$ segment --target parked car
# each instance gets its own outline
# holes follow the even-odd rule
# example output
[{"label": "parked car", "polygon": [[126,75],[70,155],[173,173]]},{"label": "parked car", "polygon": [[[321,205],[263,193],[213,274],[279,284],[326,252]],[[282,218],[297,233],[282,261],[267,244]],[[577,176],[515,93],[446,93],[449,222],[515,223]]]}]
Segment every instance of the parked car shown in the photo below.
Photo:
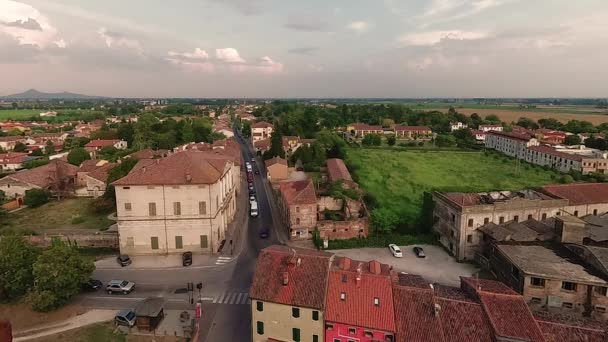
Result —
[{"label": "parked car", "polygon": [[130,327],[134,326],[136,322],[136,315],[133,309],[125,309],[118,312],[115,317],[115,324],[118,325],[122,325]]},{"label": "parked car", "polygon": [[425,254],[423,248],[419,247],[414,247],[413,250],[417,257],[421,258],[425,258]]},{"label": "parked car", "polygon": [[403,257],[403,255],[399,247],[395,244],[389,244],[389,246],[388,246],[390,251],[393,256],[399,258]]},{"label": "parked car", "polygon": [[249,195],[251,196],[255,196],[256,192],[255,193],[255,189],[249,188]]},{"label": "parked car", "polygon": [[257,175],[261,174],[260,173],[260,172],[257,168],[255,171],[256,176]]},{"label": "parked car", "polygon": [[108,294],[112,294],[116,292],[126,294],[130,293],[134,289],[135,283],[124,280],[112,280],[106,285],[106,290]]},{"label": "parked car", "polygon": [[250,202],[250,216],[255,218],[256,217],[258,216],[258,206],[257,202],[253,201],[254,202]]},{"label": "parked car", "polygon": [[251,160],[251,162],[256,162],[256,161],[255,157],[252,157]]},{"label": "parked car", "polygon": [[81,285],[82,289],[86,291],[95,291],[103,287],[103,283],[99,280],[95,279],[89,279],[89,280]]},{"label": "parked car", "polygon": [[269,234],[270,232],[268,227],[265,227],[261,229],[259,236],[260,238],[265,239],[269,237]]},{"label": "parked car", "polygon": [[254,190],[254,186],[253,183],[249,183],[248,186],[248,188],[250,192]]},{"label": "parked car", "polygon": [[253,175],[252,173],[248,173],[247,178],[248,182],[251,183],[252,183],[254,179],[253,180]]},{"label": "parked car", "polygon": [[256,196],[254,194],[250,194],[249,196],[249,200],[250,202],[253,201],[257,201]]},{"label": "parked car", "polygon": [[188,266],[192,265],[193,259],[192,252],[184,252],[182,255],[182,262],[183,266]]},{"label": "parked car", "polygon": [[117,262],[123,267],[130,265],[132,262],[132,261],[128,255],[124,254],[123,255],[119,255],[117,258]]}]

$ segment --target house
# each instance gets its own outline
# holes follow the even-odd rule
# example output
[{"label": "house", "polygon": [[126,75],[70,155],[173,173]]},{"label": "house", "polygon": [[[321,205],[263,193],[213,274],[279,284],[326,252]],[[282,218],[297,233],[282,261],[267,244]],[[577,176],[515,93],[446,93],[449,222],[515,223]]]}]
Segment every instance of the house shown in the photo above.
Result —
[{"label": "house", "polygon": [[100,150],[105,147],[113,147],[120,150],[123,150],[127,148],[127,142],[123,140],[108,140],[96,139],[98,140],[93,140],[88,143],[85,145],[85,149],[89,152],[99,151]]},{"label": "house", "polygon": [[411,126],[395,125],[393,129],[397,139],[403,138],[407,139],[424,140],[428,140],[433,138],[433,133],[430,127],[424,126]]},{"label": "house", "polygon": [[485,140],[486,136],[486,132],[479,130],[470,130],[471,134],[475,139],[477,143],[483,143]]},{"label": "house", "polygon": [[107,187],[109,172],[118,165],[115,163],[107,163],[103,165],[88,173],[85,177],[85,183],[87,192],[89,196],[96,198],[103,195]]},{"label": "house", "polygon": [[89,159],[91,160],[86,160],[82,162],[77,171],[76,182],[76,187],[81,187],[86,186],[86,175],[100,167],[108,163],[109,162],[105,160]]},{"label": "house", "polygon": [[63,132],[65,133],[51,133],[35,134],[30,136],[30,138],[34,140],[36,145],[45,145],[50,141],[55,144],[63,144],[65,140],[68,136],[70,134]]},{"label": "house", "polygon": [[310,147],[315,141],[315,139],[303,139],[298,136],[282,136],[282,146],[285,153],[286,158],[288,158],[302,146],[306,146]]},{"label": "house", "polygon": [[0,148],[5,151],[12,151],[17,143],[21,143],[27,145],[28,143],[32,143],[35,141],[31,140],[31,142],[27,137],[19,136],[0,136]]},{"label": "house", "polygon": [[326,299],[325,324],[325,341],[343,341],[354,340],[362,342],[385,341],[395,341],[395,323],[391,276],[389,266],[376,261],[362,262],[343,257],[339,258],[335,257],[332,262],[329,274]]},{"label": "house", "polygon": [[139,160],[146,159],[153,159],[166,157],[169,153],[171,151],[164,149],[155,150],[149,149],[145,149],[138,151],[128,155],[124,158],[134,158]]},{"label": "house", "polygon": [[279,157],[275,157],[265,161],[267,176],[268,180],[273,181],[277,181],[284,180],[289,178],[289,171],[288,164],[286,160]]},{"label": "house", "polygon": [[310,341],[321,342],[326,341],[324,330],[325,325],[326,295],[330,265],[332,254],[308,249],[291,248],[284,246],[275,245],[263,249],[257,259],[253,281],[250,291],[251,305],[252,337],[254,342],[279,341]]},{"label": "house", "polygon": [[64,196],[74,193],[76,174],[78,167],[70,164],[60,159],[55,159],[45,165],[31,169],[17,172],[0,179],[0,190],[4,191],[8,198],[14,198],[23,197],[26,191],[32,189],[42,189],[51,192],[52,195],[59,196]]},{"label": "house", "polygon": [[519,159],[525,159],[528,147],[540,145],[537,139],[531,137],[530,135],[510,132],[490,131],[486,134],[485,143],[486,148],[493,149],[509,156],[518,158]]},{"label": "house", "polygon": [[23,163],[27,161],[29,158],[27,153],[8,152],[10,153],[6,153],[0,154],[0,171],[15,171],[23,168]]},{"label": "house", "polygon": [[230,148],[218,148],[204,151],[190,150],[174,153],[164,158],[140,160],[128,175],[114,182],[116,197],[118,225],[121,253],[136,255],[157,255],[179,253],[186,251],[197,253],[216,253],[225,236],[228,225],[233,219],[236,211],[236,198],[240,183],[240,156],[234,156]]},{"label": "house", "polygon": [[362,138],[368,134],[380,134],[380,135],[384,134],[384,130],[382,126],[378,125],[370,125],[363,123],[354,123],[347,125],[346,130],[357,138]]},{"label": "house", "polygon": [[292,240],[312,239],[312,235],[317,223],[317,200],[315,190],[311,180],[306,178],[306,180],[288,181],[278,182],[277,203],[281,214],[281,218],[286,225],[289,232],[289,235]]},{"label": "house", "polygon": [[551,145],[563,144],[567,136],[566,132],[542,128],[534,131],[535,137],[542,143],[553,144]]},{"label": "house", "polygon": [[502,132],[503,130],[503,126],[498,124],[496,125],[479,125],[478,130],[485,132],[495,131]]},{"label": "house", "polygon": [[42,112],[38,115],[41,117],[55,117],[57,116],[57,112],[53,111],[49,111],[45,112]]},{"label": "house", "polygon": [[257,122],[251,125],[251,132],[252,142],[254,143],[261,140],[270,139],[272,135],[274,129],[273,125],[267,122],[263,121],[259,122]]},{"label": "house", "polygon": [[464,123],[460,122],[451,122],[450,125],[450,131],[452,132],[454,131],[463,129],[468,128],[468,125]]},{"label": "house", "polygon": [[555,198],[566,200],[568,201],[568,207],[564,208],[565,211],[577,217],[582,217],[588,215],[600,215],[608,213],[608,183],[581,183],[579,184],[565,184],[549,185],[541,187],[540,191]]},{"label": "house", "polygon": [[269,138],[267,139],[266,139],[254,141],[253,146],[255,151],[261,153],[268,151],[271,147],[271,139]]},{"label": "house", "polygon": [[353,187],[355,184],[350,173],[343,160],[335,158],[327,159],[326,164],[328,177],[328,181],[333,183],[334,182],[342,182],[348,187]]}]

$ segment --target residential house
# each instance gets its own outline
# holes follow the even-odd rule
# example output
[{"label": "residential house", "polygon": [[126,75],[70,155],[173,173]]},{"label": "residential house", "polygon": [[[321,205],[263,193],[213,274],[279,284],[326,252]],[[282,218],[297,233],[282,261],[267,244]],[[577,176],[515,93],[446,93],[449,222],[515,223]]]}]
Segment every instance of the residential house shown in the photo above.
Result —
[{"label": "residential house", "polygon": [[146,159],[154,159],[166,157],[170,152],[169,150],[163,149],[156,150],[148,149],[143,149],[128,155],[124,158],[134,158],[139,160]]},{"label": "residential house", "polygon": [[48,164],[39,167],[14,173],[0,179],[0,190],[4,191],[8,198],[14,198],[23,197],[26,191],[32,189],[40,189],[48,191],[53,195],[60,196],[66,196],[72,194],[74,190],[76,174],[78,167],[70,164],[60,159],[51,160]]},{"label": "residential house", "polygon": [[344,185],[348,187],[355,187],[355,182],[354,182],[350,173],[343,160],[335,158],[329,158],[326,162],[328,181],[333,183],[336,182],[343,182]]},{"label": "residential house", "polygon": [[372,342],[378,341],[391,342],[395,341],[395,312],[393,304],[392,283],[389,266],[376,261],[364,262],[349,259],[345,257],[333,259],[329,274],[326,299],[325,326],[325,342],[349,341]]},{"label": "residential house", "polygon": [[312,235],[317,223],[317,200],[315,190],[311,180],[285,181],[278,183],[277,199],[277,203],[281,213],[281,218],[286,225],[291,239],[294,240],[311,239]]},{"label": "residential house", "polygon": [[81,163],[76,173],[76,187],[82,187],[86,186],[86,175],[98,168],[108,163],[109,161],[105,160],[89,159],[91,160],[86,160]]},{"label": "residential house", "polygon": [[490,131],[486,135],[485,142],[485,146],[505,154],[509,156],[518,158],[519,159],[525,159],[527,154],[527,149],[532,146],[538,146],[539,144],[538,140],[527,134],[523,134],[510,132]]},{"label": "residential house", "polygon": [[472,136],[475,137],[476,142],[479,143],[484,143],[485,141],[486,136],[486,132],[479,130],[470,130]]},{"label": "residential house", "polygon": [[120,251],[132,255],[151,255],[180,253],[187,251],[198,253],[216,253],[225,236],[228,225],[233,219],[236,211],[236,198],[240,183],[240,158],[233,155],[230,148],[219,148],[205,151],[190,150],[174,153],[164,158],[140,160],[128,175],[114,182],[116,197]]},{"label": "residential house", "polygon": [[9,121],[5,122],[0,122],[0,130],[7,133],[12,131],[15,130],[22,132],[27,132],[31,131],[31,123],[25,122],[18,122]]},{"label": "residential house", "polygon": [[34,143],[34,141],[26,137],[22,136],[2,136],[4,137],[0,137],[0,148],[3,150],[8,152],[13,151],[14,148],[17,143],[21,143],[26,145],[30,143]]},{"label": "residential house", "polygon": [[308,249],[291,248],[284,246],[273,245],[261,251],[258,257],[249,296],[251,300],[251,310],[252,334],[254,342],[279,341],[304,341],[321,342],[326,340],[324,330],[327,285],[332,254]]},{"label": "residential house", "polygon": [[253,146],[255,151],[259,153],[263,153],[271,149],[271,139],[269,138],[267,139],[266,139],[254,141]]},{"label": "residential house", "polygon": [[29,137],[35,141],[33,144],[37,145],[42,146],[46,145],[49,141],[53,143],[54,144],[58,144],[62,145],[69,134],[64,132],[62,133],[50,133],[34,134]]},{"label": "residential house", "polygon": [[534,131],[534,135],[541,143],[545,143],[554,145],[563,144],[566,138],[567,134],[566,132],[542,128]]},{"label": "residential house", "polygon": [[265,161],[266,171],[268,180],[273,181],[279,181],[284,180],[289,178],[289,169],[287,161],[285,159],[278,157],[273,158]]},{"label": "residential house", "polygon": [[450,125],[450,131],[452,132],[454,131],[463,129],[468,128],[468,125],[464,123],[460,122],[451,122]]},{"label": "residential house", "polygon": [[357,138],[362,138],[366,135],[371,134],[377,134],[381,135],[384,134],[384,130],[382,126],[378,125],[370,125],[363,123],[354,123],[347,125],[346,130]]},{"label": "residential house", "polygon": [[315,141],[315,139],[303,139],[297,136],[282,136],[282,143],[283,149],[285,153],[286,158],[290,158],[292,154],[298,150],[302,146],[306,146],[310,147]]},{"label": "residential house", "polygon": [[608,213],[608,183],[576,183],[574,184],[565,184],[549,185],[541,187],[540,191],[549,195],[555,198],[563,199],[568,201],[568,206],[563,210],[579,218],[588,215],[600,215]]},{"label": "residential house", "polygon": [[92,171],[85,176],[86,188],[88,195],[96,198],[103,195],[106,191],[109,172],[118,165],[115,163],[107,163]]},{"label": "residential house", "polygon": [[23,163],[27,161],[29,158],[27,153],[8,152],[10,153],[6,153],[0,154],[0,171],[4,172],[9,171],[15,171],[23,168]]},{"label": "residential house", "polygon": [[502,125],[498,124],[494,125],[479,125],[478,130],[485,132],[495,131],[502,132],[504,128],[503,127]]},{"label": "residential house", "polygon": [[113,147],[120,150],[123,150],[127,148],[127,142],[123,140],[106,140],[99,139],[91,141],[85,145],[85,150],[90,153],[92,158],[95,159],[97,156],[97,152],[101,150],[102,148],[107,147]]},{"label": "residential house", "polygon": [[433,133],[430,127],[424,126],[411,126],[395,125],[393,128],[395,135],[398,139],[403,139],[428,140],[433,138]]},{"label": "residential house", "polygon": [[251,125],[251,132],[252,142],[254,143],[261,140],[270,139],[272,135],[274,129],[273,125],[267,122],[263,121],[259,122],[257,122]]}]

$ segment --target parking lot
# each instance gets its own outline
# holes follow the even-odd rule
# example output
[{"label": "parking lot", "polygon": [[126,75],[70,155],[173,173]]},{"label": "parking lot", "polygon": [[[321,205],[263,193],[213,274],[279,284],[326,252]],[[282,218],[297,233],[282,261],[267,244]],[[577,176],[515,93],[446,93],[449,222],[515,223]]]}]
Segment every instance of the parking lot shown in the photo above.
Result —
[{"label": "parking lot", "polygon": [[[367,261],[376,260],[385,264],[391,265],[395,271],[420,275],[432,283],[438,283],[451,286],[460,286],[460,276],[471,276],[480,270],[472,264],[463,263],[459,263],[440,247],[431,245],[413,245],[409,246],[400,246],[403,255],[402,259],[393,257],[388,248],[369,248],[338,250],[330,251],[337,255],[348,257],[355,260]],[[418,258],[414,253],[412,248],[416,246],[423,247],[426,257],[424,258]]]}]

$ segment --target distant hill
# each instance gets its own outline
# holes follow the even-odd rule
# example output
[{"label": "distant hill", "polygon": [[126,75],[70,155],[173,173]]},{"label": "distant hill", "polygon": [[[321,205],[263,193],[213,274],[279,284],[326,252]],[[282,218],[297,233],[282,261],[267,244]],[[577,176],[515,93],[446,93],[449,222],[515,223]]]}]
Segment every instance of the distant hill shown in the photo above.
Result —
[{"label": "distant hill", "polygon": [[64,99],[80,100],[93,99],[100,99],[104,97],[92,96],[85,95],[66,92],[56,93],[46,93],[33,89],[31,89],[24,92],[0,97],[0,99],[26,100],[41,100]]}]

